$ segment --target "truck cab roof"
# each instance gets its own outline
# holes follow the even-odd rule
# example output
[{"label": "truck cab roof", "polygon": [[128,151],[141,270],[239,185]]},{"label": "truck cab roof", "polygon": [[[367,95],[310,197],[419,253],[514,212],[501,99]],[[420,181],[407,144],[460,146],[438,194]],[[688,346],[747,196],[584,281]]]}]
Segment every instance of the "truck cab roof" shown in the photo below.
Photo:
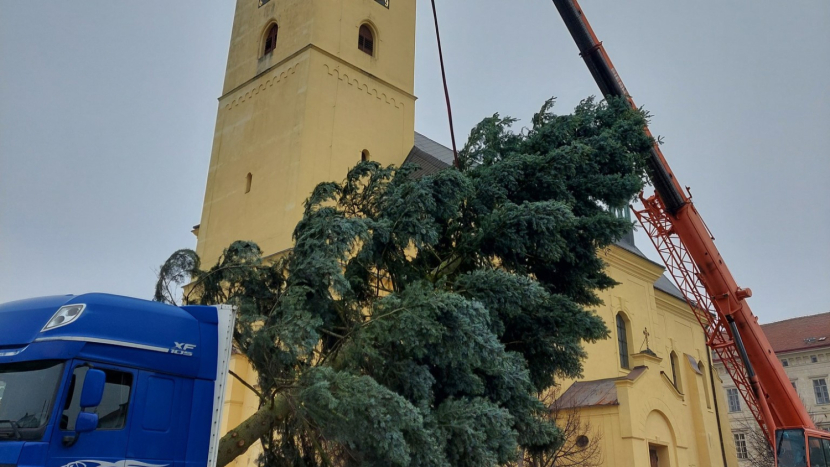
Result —
[{"label": "truck cab roof", "polygon": [[17,301],[0,304],[0,363],[25,360],[82,358],[148,368],[180,375],[211,379],[216,377],[216,340],[217,310],[211,306],[190,306],[178,307],[150,301],[107,294],[92,293],[80,295],[50,296]]}]

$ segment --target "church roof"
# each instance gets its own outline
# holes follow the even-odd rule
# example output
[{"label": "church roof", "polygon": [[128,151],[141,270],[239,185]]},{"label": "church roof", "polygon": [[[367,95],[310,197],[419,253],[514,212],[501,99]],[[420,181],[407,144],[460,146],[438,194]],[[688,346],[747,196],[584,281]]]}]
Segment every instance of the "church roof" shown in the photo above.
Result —
[{"label": "church roof", "polygon": [[640,366],[631,370],[626,376],[588,381],[578,381],[572,384],[556,401],[551,408],[558,408],[562,409],[600,406],[619,405],[618,395],[615,382],[625,380],[635,380],[648,368],[644,366]]},{"label": "church roof", "polygon": [[454,159],[453,150],[417,132],[415,132],[415,147],[419,148],[442,162],[447,166],[452,166]]},{"label": "church roof", "polygon": [[421,168],[415,172],[412,176],[419,177],[433,174],[448,167],[452,166],[454,157],[452,150],[441,144],[421,134],[416,132],[414,145],[404,162],[418,165]]},{"label": "church roof", "polygon": [[659,279],[655,282],[654,287],[657,289],[675,297],[685,302],[685,298],[682,293],[671,280],[664,275],[661,275]]},{"label": "church roof", "polygon": [[[453,165],[453,153],[451,149],[415,131],[415,143],[404,163],[413,163],[421,167],[412,176],[418,177],[430,175]],[[681,300],[685,300],[681,292],[670,279],[662,275],[654,284],[655,288]],[[655,264],[661,265],[652,261],[635,246],[632,233],[616,243],[619,247]]]}]

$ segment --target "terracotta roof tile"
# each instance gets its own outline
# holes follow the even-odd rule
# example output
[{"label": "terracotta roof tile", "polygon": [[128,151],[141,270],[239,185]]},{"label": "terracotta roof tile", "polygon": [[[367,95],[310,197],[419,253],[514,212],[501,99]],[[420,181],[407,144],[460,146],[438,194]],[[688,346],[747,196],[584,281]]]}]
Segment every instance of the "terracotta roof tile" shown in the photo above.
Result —
[{"label": "terracotta roof tile", "polygon": [[830,346],[830,312],[820,314],[795,318],[767,324],[761,326],[771,345],[776,353],[826,347]]}]

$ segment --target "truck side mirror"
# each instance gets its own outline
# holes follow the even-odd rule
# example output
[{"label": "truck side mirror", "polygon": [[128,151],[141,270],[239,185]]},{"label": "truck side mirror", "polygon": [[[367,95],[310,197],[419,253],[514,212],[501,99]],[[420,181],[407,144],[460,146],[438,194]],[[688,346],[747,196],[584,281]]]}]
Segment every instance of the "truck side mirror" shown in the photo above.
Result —
[{"label": "truck side mirror", "polygon": [[86,372],[80,400],[80,407],[83,409],[95,407],[101,404],[105,387],[106,377],[105,373],[101,370],[94,369],[90,369]]},{"label": "truck side mirror", "polygon": [[82,410],[77,416],[75,423],[75,434],[64,436],[62,442],[65,447],[72,447],[78,440],[81,433],[88,433],[97,429],[99,418],[98,414],[85,412],[84,409],[98,407],[102,402],[106,381],[106,375],[102,370],[94,369],[89,369],[85,374],[83,386],[81,391],[80,406]]},{"label": "truck side mirror", "polygon": [[97,427],[99,419],[98,414],[94,413],[80,412],[77,417],[75,427],[75,431],[78,433],[88,433],[94,431]]}]

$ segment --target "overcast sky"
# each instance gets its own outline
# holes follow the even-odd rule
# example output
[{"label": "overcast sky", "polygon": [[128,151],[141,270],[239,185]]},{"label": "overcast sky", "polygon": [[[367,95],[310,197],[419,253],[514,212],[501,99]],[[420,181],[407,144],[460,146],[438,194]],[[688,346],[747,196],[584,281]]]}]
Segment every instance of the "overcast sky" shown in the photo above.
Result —
[{"label": "overcast sky", "polygon": [[[235,2],[229,0],[61,1],[0,0],[0,302],[39,295],[99,291],[150,298],[157,268],[174,250],[196,246],[190,228],[199,222],[219,96],[221,91]],[[827,85],[830,74],[830,2],[823,0],[752,0],[684,2],[660,0],[583,0],[582,6],[637,103],[653,113],[652,131],[665,139],[663,151],[682,184],[691,186],[694,199],[740,285],[754,290],[751,306],[762,322],[830,311],[830,96]],[[568,113],[578,101],[598,91],[550,0],[438,0],[449,82],[460,146],[474,123],[495,112],[520,118],[523,126],[546,99],[556,95],[558,112]],[[449,139],[429,3],[419,1],[416,80],[417,109],[416,130],[448,145]],[[648,239],[638,233],[639,248],[657,260]]]}]

